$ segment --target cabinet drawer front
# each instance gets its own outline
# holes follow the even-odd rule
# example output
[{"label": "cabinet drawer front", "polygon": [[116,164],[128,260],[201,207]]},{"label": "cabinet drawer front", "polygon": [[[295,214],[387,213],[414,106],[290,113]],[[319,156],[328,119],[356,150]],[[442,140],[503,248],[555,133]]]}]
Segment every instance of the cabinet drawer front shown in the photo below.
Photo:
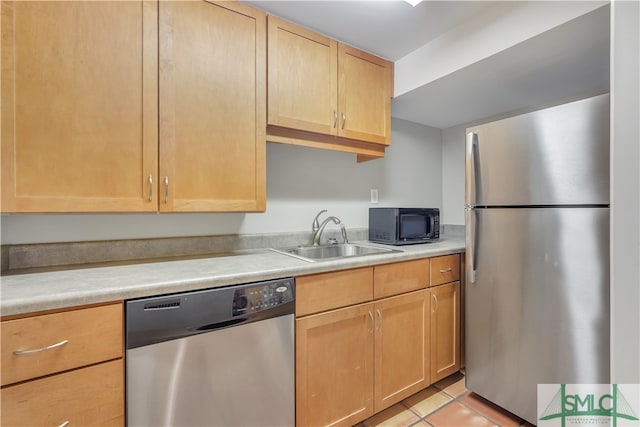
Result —
[{"label": "cabinet drawer front", "polygon": [[123,361],[121,359],[49,377],[12,386],[2,389],[2,408],[1,425],[6,426],[60,426],[67,420],[70,426],[124,426],[124,384]]},{"label": "cabinet drawer front", "polygon": [[431,258],[430,283],[433,286],[445,283],[456,281],[460,279],[460,258],[459,254],[454,254],[452,255]]},{"label": "cabinet drawer front", "polygon": [[362,268],[352,270],[333,272],[301,277],[296,277],[296,316],[301,316],[373,300],[373,268]]},{"label": "cabinet drawer front", "polygon": [[374,269],[374,298],[377,299],[426,288],[429,284],[429,259],[418,260],[377,266]]},{"label": "cabinet drawer front", "polygon": [[[123,320],[122,303],[82,309],[65,312],[37,316],[1,322],[2,356],[2,385],[8,384],[120,357],[123,353]],[[42,349],[42,351],[28,352],[28,351]],[[24,354],[14,354],[20,351]]]}]

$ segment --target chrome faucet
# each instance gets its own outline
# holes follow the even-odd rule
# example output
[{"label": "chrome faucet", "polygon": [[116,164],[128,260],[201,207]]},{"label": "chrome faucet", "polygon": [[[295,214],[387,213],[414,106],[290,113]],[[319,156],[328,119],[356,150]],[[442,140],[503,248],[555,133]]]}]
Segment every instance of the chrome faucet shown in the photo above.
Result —
[{"label": "chrome faucet", "polygon": [[321,210],[315,217],[312,224],[312,230],[314,233],[317,232],[320,227],[318,220],[320,215],[328,211],[326,210]]},{"label": "chrome faucet", "polygon": [[340,219],[334,216],[330,216],[326,218],[320,223],[318,222],[319,216],[323,213],[328,212],[325,210],[321,210],[316,216],[312,224],[312,232],[313,230],[312,239],[312,244],[317,247],[320,243],[321,234],[326,226],[331,220],[336,225],[341,224]]}]

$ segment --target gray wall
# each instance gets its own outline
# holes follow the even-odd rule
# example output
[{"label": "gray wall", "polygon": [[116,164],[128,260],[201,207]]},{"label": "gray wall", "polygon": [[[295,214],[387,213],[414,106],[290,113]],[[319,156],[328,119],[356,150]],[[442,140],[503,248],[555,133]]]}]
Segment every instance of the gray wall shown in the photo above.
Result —
[{"label": "gray wall", "polygon": [[443,223],[452,224],[464,225],[465,221],[464,212],[465,170],[465,124],[442,130],[442,136],[443,145],[442,150],[443,156],[442,160],[443,168]]},{"label": "gray wall", "polygon": [[367,212],[370,205],[370,189],[375,188],[379,191],[379,206],[392,205],[442,207],[442,139],[440,130],[401,120],[392,119],[392,143],[385,158],[358,164],[352,154],[277,144],[267,144],[267,209],[266,213],[164,214],[2,215],[1,222],[3,244],[33,243],[227,234],[245,234],[310,230],[312,219],[319,210],[328,209],[330,214],[337,216],[350,228],[366,228],[368,224]]}]

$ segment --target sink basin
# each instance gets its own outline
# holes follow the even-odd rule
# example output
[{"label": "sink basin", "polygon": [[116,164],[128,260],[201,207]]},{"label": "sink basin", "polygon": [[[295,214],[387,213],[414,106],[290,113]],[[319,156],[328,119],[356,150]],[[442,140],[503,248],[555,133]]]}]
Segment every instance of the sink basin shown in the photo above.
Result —
[{"label": "sink basin", "polygon": [[346,243],[348,244],[339,244],[312,246],[302,246],[280,249],[273,249],[274,251],[310,262],[344,258],[388,253],[401,252],[400,250],[357,244]]}]

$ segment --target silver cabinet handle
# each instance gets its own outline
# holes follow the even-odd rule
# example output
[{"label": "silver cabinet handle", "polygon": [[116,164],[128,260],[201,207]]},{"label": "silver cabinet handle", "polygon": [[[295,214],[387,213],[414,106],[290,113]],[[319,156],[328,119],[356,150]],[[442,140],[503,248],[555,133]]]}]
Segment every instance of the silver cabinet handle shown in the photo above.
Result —
[{"label": "silver cabinet handle", "polygon": [[378,309],[376,309],[379,320],[378,330],[379,332],[382,328],[383,319],[381,311]]},{"label": "silver cabinet handle", "polygon": [[373,332],[374,328],[374,317],[371,311],[368,312],[370,318],[371,324],[371,330],[370,328],[369,332]]},{"label": "silver cabinet handle", "polygon": [[148,193],[148,201],[150,202],[152,201],[153,191],[153,179],[151,174],[149,174],[148,177],[149,192]]},{"label": "silver cabinet handle", "polygon": [[165,192],[164,199],[164,203],[166,204],[168,203],[169,191],[169,180],[168,176],[165,176],[164,178]]},{"label": "silver cabinet handle", "polygon": [[70,422],[67,420],[68,421],[65,421],[61,424],[57,427],[64,427],[68,426]]},{"label": "silver cabinet handle", "polygon": [[452,268],[450,267],[446,269],[442,269],[438,270],[441,272],[439,273],[445,273],[452,272]]},{"label": "silver cabinet handle", "polygon": [[46,347],[36,349],[28,350],[19,350],[13,351],[14,355],[24,355],[37,353],[57,348],[65,345],[70,341],[66,340],[64,340]]},{"label": "silver cabinet handle", "polygon": [[334,119],[333,128],[337,128],[338,118],[338,114],[336,110],[335,109],[333,113],[334,115]]},{"label": "silver cabinet handle", "polygon": [[345,129],[346,117],[345,113],[342,113],[342,124],[341,129]]},{"label": "silver cabinet handle", "polygon": [[436,305],[435,306],[435,310],[433,310],[433,313],[435,313],[437,312],[439,307],[439,303],[436,295],[432,293],[432,296],[434,300]]}]

